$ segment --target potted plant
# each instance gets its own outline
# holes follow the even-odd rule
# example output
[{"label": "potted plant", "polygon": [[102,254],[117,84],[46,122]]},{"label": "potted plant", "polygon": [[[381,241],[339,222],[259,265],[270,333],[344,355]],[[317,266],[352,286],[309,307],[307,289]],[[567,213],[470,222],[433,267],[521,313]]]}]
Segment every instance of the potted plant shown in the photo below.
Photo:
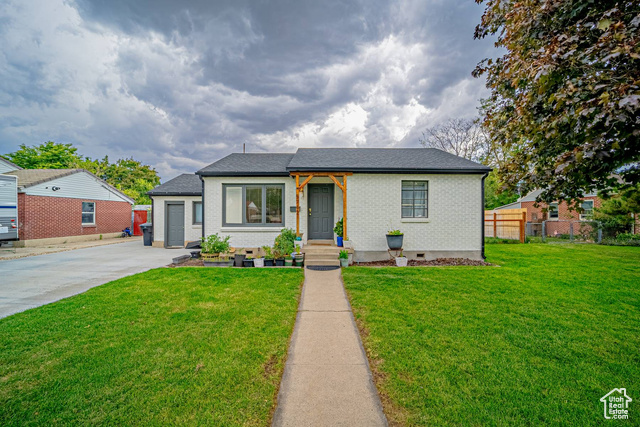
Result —
[{"label": "potted plant", "polygon": [[265,267],[274,266],[274,259],[271,247],[267,246],[263,246],[262,248],[264,252],[265,256],[264,261],[264,265]]},{"label": "potted plant", "polygon": [[287,266],[293,266],[293,259],[290,254],[289,256],[286,257],[284,261],[285,261],[284,265]]},{"label": "potted plant", "polygon": [[243,267],[243,264],[247,254],[238,252],[238,253],[235,254],[234,259],[234,266],[237,267]]},{"label": "potted plant", "polygon": [[288,254],[294,253],[295,232],[291,229],[283,229],[279,235],[276,238],[274,242],[274,249],[279,253],[279,257],[283,257]]},{"label": "potted plant", "polygon": [[403,246],[403,233],[399,230],[389,230],[386,236],[387,242],[389,249],[394,250],[400,250]]},{"label": "potted plant", "polygon": [[335,234],[336,232],[337,238],[337,246],[339,247],[343,247],[343,219],[341,218],[336,224],[333,230]]},{"label": "potted plant", "polygon": [[399,267],[405,267],[408,265],[408,261],[407,257],[404,256],[402,251],[401,251],[399,256],[395,258],[396,265]]},{"label": "potted plant", "polygon": [[339,254],[339,258],[341,267],[347,267],[348,265],[348,255],[349,255],[347,250],[341,250]]},{"label": "potted plant", "polygon": [[226,236],[224,237],[220,236],[216,233],[202,238],[201,249],[201,256],[205,261],[208,259],[218,258],[220,254],[228,252],[230,247],[229,241],[231,236]]},{"label": "potted plant", "polygon": [[285,259],[281,252],[278,250],[274,248],[272,252],[273,253],[274,261],[274,265],[277,266],[284,266],[285,264]]},{"label": "potted plant", "polygon": [[304,253],[301,252],[301,249],[299,245],[296,245],[295,248],[295,252],[292,253],[297,265],[297,263],[302,263],[304,259]]},{"label": "potted plant", "polygon": [[244,260],[243,263],[243,267],[254,267],[254,261],[252,257],[251,256],[247,256]]},{"label": "potted plant", "polygon": [[257,256],[259,257],[254,258],[253,262],[253,266],[256,267],[264,267],[264,259],[265,258]]}]

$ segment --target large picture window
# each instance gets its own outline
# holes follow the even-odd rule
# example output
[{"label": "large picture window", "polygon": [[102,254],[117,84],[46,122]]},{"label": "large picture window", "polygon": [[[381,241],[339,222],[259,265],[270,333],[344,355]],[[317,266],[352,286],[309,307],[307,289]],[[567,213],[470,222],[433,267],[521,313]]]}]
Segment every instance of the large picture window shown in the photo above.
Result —
[{"label": "large picture window", "polygon": [[95,225],[95,202],[82,202],[82,225]]},{"label": "large picture window", "polygon": [[402,218],[428,218],[428,181],[402,181]]},{"label": "large picture window", "polygon": [[224,208],[223,221],[223,225],[242,225],[253,226],[257,225],[268,226],[282,226],[284,222],[283,211],[284,213],[284,185],[273,184],[259,185],[248,184],[246,185],[235,185],[229,184],[223,186],[223,203]]}]

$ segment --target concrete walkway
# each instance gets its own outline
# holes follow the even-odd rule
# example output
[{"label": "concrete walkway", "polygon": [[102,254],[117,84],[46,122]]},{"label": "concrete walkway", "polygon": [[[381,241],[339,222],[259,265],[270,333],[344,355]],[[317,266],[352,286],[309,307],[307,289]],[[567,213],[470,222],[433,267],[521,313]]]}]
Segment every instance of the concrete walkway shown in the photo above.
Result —
[{"label": "concrete walkway", "polygon": [[368,363],[342,283],[340,270],[326,271],[314,271],[305,269],[305,281],[300,305],[278,398],[278,402],[273,421],[273,426],[386,426],[387,422],[371,374]]}]

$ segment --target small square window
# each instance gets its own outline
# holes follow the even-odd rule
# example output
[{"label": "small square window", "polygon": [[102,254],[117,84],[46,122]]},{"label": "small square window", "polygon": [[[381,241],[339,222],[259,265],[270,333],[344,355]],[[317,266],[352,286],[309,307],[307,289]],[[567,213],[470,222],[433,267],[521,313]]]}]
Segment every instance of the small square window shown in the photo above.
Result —
[{"label": "small square window", "polygon": [[95,225],[95,202],[82,202],[82,225]]},{"label": "small square window", "polygon": [[549,206],[548,211],[548,215],[549,219],[558,219],[559,217],[558,204],[556,203],[551,203]]}]

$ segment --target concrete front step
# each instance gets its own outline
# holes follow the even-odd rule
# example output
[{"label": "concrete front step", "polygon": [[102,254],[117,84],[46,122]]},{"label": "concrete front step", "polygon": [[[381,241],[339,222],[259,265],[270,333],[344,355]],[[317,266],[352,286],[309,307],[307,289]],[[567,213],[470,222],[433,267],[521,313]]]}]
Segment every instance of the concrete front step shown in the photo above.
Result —
[{"label": "concrete front step", "polygon": [[332,240],[309,240],[307,244],[311,246],[334,246],[335,248],[335,242]]}]

